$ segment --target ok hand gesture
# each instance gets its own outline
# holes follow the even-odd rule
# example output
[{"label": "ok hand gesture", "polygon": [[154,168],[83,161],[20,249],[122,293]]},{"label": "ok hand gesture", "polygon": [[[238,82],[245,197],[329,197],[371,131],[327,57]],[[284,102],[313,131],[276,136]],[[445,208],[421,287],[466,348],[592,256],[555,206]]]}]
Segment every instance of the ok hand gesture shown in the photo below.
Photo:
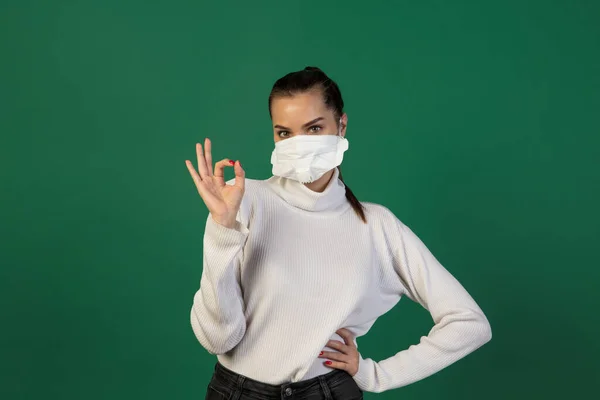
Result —
[{"label": "ok hand gesture", "polygon": [[[186,165],[201,197],[215,221],[220,224],[229,228],[234,228],[236,221],[236,217],[243,197],[245,185],[245,172],[239,162],[223,159],[215,164],[213,173],[211,146],[211,140],[205,138],[204,153],[200,143],[197,143],[196,148],[198,164],[198,171],[196,171],[190,161],[186,159]],[[226,185],[224,178],[224,168],[227,166],[234,166],[235,176],[235,185]]]}]

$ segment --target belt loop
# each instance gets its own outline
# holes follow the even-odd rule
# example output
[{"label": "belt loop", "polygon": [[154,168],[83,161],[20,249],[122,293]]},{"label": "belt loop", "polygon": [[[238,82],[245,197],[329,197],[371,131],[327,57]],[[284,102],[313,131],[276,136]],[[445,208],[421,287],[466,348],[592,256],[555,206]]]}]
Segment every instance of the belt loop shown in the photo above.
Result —
[{"label": "belt loop", "polygon": [[243,390],[243,385],[245,381],[246,377],[241,375],[239,375],[237,381],[235,390],[232,395],[231,398],[232,400],[236,400],[240,398],[242,394]]},{"label": "belt loop", "polygon": [[331,400],[333,399],[331,395],[331,393],[323,375],[319,375],[318,378],[319,378],[319,382],[322,388],[326,400]]}]

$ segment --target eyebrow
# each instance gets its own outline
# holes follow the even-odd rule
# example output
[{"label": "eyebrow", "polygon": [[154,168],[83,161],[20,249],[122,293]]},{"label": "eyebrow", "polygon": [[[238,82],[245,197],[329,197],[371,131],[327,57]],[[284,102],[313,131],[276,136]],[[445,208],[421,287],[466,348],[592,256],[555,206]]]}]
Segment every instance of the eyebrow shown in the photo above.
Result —
[{"label": "eyebrow", "polygon": [[[305,128],[313,124],[322,120],[324,120],[324,117],[319,117],[306,123],[301,126],[304,128]],[[275,125],[274,128],[282,129],[286,130],[290,130],[290,128],[285,127],[281,125]]]}]

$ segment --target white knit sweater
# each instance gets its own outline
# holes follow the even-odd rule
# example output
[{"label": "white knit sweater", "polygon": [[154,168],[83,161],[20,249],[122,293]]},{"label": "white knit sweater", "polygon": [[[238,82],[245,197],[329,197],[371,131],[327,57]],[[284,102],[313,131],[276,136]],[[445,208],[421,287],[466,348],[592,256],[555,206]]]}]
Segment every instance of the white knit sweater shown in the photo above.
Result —
[{"label": "white knit sweater", "polygon": [[308,379],[332,371],[318,355],[330,339],[344,341],[334,332],[345,327],[358,337],[365,335],[377,319],[395,306],[403,295],[417,302],[430,312],[435,324],[427,336],[405,350],[389,344],[391,357],[379,362],[361,356],[355,380],[363,391],[380,392],[404,386],[431,375],[467,355],[491,339],[490,325],[480,308],[458,281],[441,265],[419,238],[390,211],[381,205],[365,203],[368,225],[362,222],[345,198],[345,188],[336,170],[324,193],[318,193],[295,181],[278,177],[262,180],[246,179],[246,188],[236,227],[231,229],[218,224],[209,215],[205,228],[203,268],[199,290],[195,293],[191,315],[192,328],[201,345],[227,368],[255,380],[275,385]]}]

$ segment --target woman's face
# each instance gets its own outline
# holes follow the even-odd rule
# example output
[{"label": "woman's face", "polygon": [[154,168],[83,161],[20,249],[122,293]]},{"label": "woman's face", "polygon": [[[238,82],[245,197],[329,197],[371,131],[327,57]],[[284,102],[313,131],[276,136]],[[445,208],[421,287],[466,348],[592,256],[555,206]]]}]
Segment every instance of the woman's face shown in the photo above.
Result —
[{"label": "woman's face", "polygon": [[[276,142],[299,135],[337,135],[340,128],[332,110],[328,109],[323,102],[322,95],[319,90],[312,90],[307,92],[291,96],[280,96],[273,98],[271,106],[271,112],[274,134],[274,141]],[[345,135],[347,117],[345,113],[342,117],[341,135]]]}]

